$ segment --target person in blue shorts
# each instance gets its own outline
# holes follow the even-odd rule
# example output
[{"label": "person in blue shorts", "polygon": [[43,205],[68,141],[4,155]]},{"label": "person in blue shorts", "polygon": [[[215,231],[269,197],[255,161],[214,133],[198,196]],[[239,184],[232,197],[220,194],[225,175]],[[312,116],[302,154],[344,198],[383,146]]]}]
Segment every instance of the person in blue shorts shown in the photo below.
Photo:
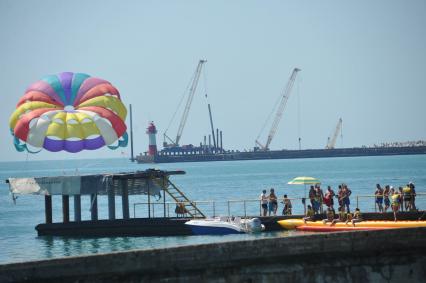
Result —
[{"label": "person in blue shorts", "polygon": [[383,190],[380,185],[381,184],[376,184],[375,199],[375,201],[378,207],[379,211],[379,212],[383,212]]},{"label": "person in blue shorts", "polygon": [[[388,185],[386,185],[384,191],[383,190],[384,202],[384,212],[386,213],[388,208],[390,207],[390,197],[389,199],[390,193],[390,189],[391,187]],[[391,188],[393,189],[393,187]]]},{"label": "person in blue shorts", "polygon": [[343,202],[343,206],[346,207],[346,212],[349,213],[350,213],[350,196],[352,192],[351,191],[347,186],[345,183],[343,186],[343,196],[342,200]]}]

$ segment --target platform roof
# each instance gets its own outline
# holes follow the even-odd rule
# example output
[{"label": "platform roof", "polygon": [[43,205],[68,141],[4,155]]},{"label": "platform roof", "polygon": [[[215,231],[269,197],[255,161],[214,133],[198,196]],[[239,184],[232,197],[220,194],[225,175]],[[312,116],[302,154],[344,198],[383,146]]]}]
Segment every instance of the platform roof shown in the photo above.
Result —
[{"label": "platform roof", "polygon": [[168,171],[150,169],[143,171],[95,174],[70,176],[29,177],[25,178],[8,178],[6,181],[9,185],[10,192],[15,195],[16,194],[51,195],[89,195],[93,194],[102,195],[106,195],[113,190],[115,195],[121,195],[123,191],[123,187],[127,187],[128,195],[140,195],[144,194],[159,195],[163,187],[168,185],[168,179],[170,175],[180,175],[186,173],[183,171]]}]

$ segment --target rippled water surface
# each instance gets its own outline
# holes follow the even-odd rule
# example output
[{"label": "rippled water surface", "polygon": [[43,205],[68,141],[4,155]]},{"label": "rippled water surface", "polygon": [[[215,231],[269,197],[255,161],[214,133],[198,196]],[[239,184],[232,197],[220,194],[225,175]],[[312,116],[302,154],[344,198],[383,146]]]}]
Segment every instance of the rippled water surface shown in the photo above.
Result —
[{"label": "rippled water surface", "polygon": [[[297,176],[312,176],[321,179],[323,186],[330,185],[334,187],[343,182],[349,185],[353,193],[351,198],[352,206],[358,204],[363,211],[374,211],[374,202],[372,198],[355,196],[372,195],[376,183],[400,186],[412,180],[416,185],[417,193],[426,193],[426,155],[408,156],[367,157],[281,160],[185,163],[146,165],[134,164],[124,159],[84,160],[50,161],[0,162],[0,263],[4,263],[76,255],[101,253],[134,249],[147,249],[256,238],[294,235],[298,232],[277,232],[252,235],[204,236],[83,238],[38,237],[34,229],[35,225],[44,221],[44,200],[42,196],[20,196],[14,205],[8,187],[4,180],[11,177],[70,175],[85,173],[105,173],[143,170],[154,166],[158,169],[171,170],[184,170],[188,174],[171,177],[172,181],[181,188],[190,199],[200,201],[200,208],[208,214],[228,214],[227,200],[257,199],[262,189],[274,187],[280,198],[285,193],[294,198],[303,197],[305,187],[286,185],[288,181]],[[143,203],[147,201],[146,196],[132,196],[130,199],[131,215],[146,216],[146,205],[139,205],[134,208],[134,203]],[[244,215],[244,202],[231,202],[229,210],[232,215]],[[54,221],[61,221],[61,201],[59,197],[54,197]],[[106,197],[99,197],[99,218],[107,218]],[[250,215],[257,215],[259,211],[258,203],[247,202],[245,212]],[[82,198],[83,219],[89,219],[89,199]],[[154,207],[154,214],[160,217],[163,212],[162,199]],[[299,199],[293,201],[294,213],[302,212],[303,208]],[[426,208],[426,197],[419,196],[417,201],[420,209]],[[117,217],[121,217],[119,203],[117,199]],[[208,199],[216,202],[204,203]]]}]

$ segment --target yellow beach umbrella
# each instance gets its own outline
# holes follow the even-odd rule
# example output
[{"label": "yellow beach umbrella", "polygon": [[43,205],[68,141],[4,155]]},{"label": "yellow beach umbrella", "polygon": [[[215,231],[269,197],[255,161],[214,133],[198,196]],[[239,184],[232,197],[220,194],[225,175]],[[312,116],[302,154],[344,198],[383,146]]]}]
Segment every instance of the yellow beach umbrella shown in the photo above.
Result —
[{"label": "yellow beach umbrella", "polygon": [[312,185],[321,184],[321,182],[317,179],[313,177],[303,176],[299,177],[297,177],[288,182],[288,184],[293,185],[304,185],[304,192],[305,202],[304,200],[305,211],[306,213],[306,185]]}]

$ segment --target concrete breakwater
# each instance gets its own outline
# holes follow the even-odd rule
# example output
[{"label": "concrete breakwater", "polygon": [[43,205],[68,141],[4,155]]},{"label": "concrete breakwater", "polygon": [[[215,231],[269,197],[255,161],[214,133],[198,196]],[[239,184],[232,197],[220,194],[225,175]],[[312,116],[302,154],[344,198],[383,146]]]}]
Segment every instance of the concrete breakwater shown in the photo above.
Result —
[{"label": "concrete breakwater", "polygon": [[412,228],[387,230],[348,232],[324,234],[310,234],[288,237],[278,237],[245,241],[219,243],[152,250],[141,250],[95,255],[74,257],[0,265],[0,282],[15,282],[19,281],[44,282],[167,282],[295,282],[423,282],[426,275],[424,268],[426,264],[426,228]]}]

